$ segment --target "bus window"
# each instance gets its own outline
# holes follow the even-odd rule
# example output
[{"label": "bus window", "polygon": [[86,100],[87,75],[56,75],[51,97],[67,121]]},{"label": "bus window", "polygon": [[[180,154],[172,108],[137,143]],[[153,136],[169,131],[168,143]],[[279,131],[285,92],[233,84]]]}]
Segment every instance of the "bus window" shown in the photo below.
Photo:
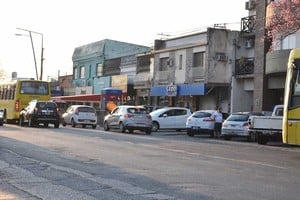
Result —
[{"label": "bus window", "polygon": [[27,81],[23,81],[21,84],[21,88],[20,93],[23,94],[32,94],[43,95],[47,95],[49,91],[48,84],[45,82],[41,82]]},{"label": "bus window", "polygon": [[294,65],[293,82],[292,91],[293,91],[291,99],[291,107],[295,107],[300,105],[300,59],[296,59],[295,58],[293,66]]}]

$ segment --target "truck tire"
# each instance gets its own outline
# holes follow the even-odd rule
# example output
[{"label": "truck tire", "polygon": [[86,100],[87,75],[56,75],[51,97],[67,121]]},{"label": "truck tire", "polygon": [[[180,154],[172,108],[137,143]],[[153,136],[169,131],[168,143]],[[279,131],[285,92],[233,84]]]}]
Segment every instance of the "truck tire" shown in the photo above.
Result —
[{"label": "truck tire", "polygon": [[263,145],[267,144],[268,140],[268,136],[262,134],[258,134],[257,136],[257,140],[258,144]]}]

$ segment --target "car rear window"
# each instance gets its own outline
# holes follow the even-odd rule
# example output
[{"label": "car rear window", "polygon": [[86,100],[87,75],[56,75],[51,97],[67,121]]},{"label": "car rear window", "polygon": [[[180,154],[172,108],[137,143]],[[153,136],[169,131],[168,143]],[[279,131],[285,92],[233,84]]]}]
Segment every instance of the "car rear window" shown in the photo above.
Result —
[{"label": "car rear window", "polygon": [[146,114],[147,113],[147,109],[143,108],[128,108],[127,111],[128,113],[137,114]]},{"label": "car rear window", "polygon": [[90,112],[94,113],[95,111],[95,109],[90,107],[78,107],[78,111],[81,112]]},{"label": "car rear window", "polygon": [[47,108],[56,109],[57,105],[55,103],[51,102],[38,102],[37,105],[38,108]]},{"label": "car rear window", "polygon": [[195,112],[193,115],[194,118],[200,118],[211,117],[211,113],[205,112]]},{"label": "car rear window", "polygon": [[239,114],[237,115],[232,115],[228,117],[227,121],[248,121],[249,115],[245,115]]}]

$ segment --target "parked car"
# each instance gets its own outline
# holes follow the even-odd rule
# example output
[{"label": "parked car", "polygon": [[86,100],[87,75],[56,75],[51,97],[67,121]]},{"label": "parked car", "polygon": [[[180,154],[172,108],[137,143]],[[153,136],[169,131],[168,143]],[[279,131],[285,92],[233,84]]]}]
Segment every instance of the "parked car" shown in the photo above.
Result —
[{"label": "parked car", "polygon": [[97,125],[97,116],[95,108],[91,106],[83,105],[72,105],[67,108],[66,112],[62,114],[62,125],[65,126],[69,123],[72,127],[76,127],[78,125],[82,125],[83,129],[84,128],[88,125],[88,126],[92,126],[93,129],[95,129]]},{"label": "parked car", "polygon": [[176,131],[185,130],[186,128],[186,121],[188,117],[192,114],[190,109],[181,107],[165,107],[160,109],[159,109],[152,112],[150,114],[152,118],[152,131],[157,131],[160,129],[175,129]]},{"label": "parked car", "polygon": [[105,131],[109,131],[111,129],[118,129],[122,131],[120,132],[125,132],[127,129],[131,134],[134,130],[138,130],[143,131],[147,134],[151,134],[152,126],[152,120],[150,115],[148,114],[146,109],[142,106],[124,105],[120,105],[122,106],[117,106],[112,112],[104,117],[104,121],[103,123],[104,129]]},{"label": "parked car", "polygon": [[158,110],[158,109],[166,107],[167,106],[155,106],[147,105],[143,105],[143,107],[145,107],[148,113],[149,113],[153,111]]},{"label": "parked car", "polygon": [[30,127],[34,127],[39,125],[41,123],[46,127],[48,127],[48,124],[54,124],[54,128],[59,128],[59,122],[60,122],[57,104],[55,102],[51,101],[41,101],[33,100],[29,102],[27,107],[21,110],[21,111],[19,115],[19,124],[23,127],[26,121]]},{"label": "parked car", "polygon": [[251,140],[251,136],[249,133],[249,117],[252,116],[264,115],[260,113],[242,112],[237,112],[239,113],[234,113],[229,116],[223,123],[222,126],[221,135],[225,140],[229,140],[233,137],[246,137],[249,142]]},{"label": "parked car", "polygon": [[0,126],[3,126],[4,122],[4,109],[1,109],[0,107]]},{"label": "parked car", "polygon": [[204,134],[202,133],[209,134],[212,138],[214,134],[214,121],[211,116],[217,110],[198,110],[200,111],[195,111],[186,121],[187,136],[193,136],[196,134]]}]

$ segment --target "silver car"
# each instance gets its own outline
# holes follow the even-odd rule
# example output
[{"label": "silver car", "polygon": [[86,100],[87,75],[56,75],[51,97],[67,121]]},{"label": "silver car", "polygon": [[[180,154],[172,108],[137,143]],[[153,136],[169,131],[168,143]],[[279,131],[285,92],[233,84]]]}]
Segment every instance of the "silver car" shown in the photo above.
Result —
[{"label": "silver car", "polygon": [[251,136],[249,132],[249,117],[251,116],[264,115],[260,113],[240,112],[238,113],[234,113],[232,114],[223,122],[222,127],[221,133],[222,137],[226,140],[230,140],[233,137],[243,137],[247,138],[248,141],[251,141]]},{"label": "silver car", "polygon": [[141,106],[121,105],[122,106],[117,106],[112,112],[104,117],[104,121],[103,123],[104,129],[105,131],[109,131],[111,129],[118,129],[122,131],[120,132],[125,132],[127,129],[131,134],[134,130],[138,130],[143,131],[147,134],[151,134],[152,126],[152,119],[145,108]]},{"label": "silver car", "polygon": [[97,116],[95,108],[85,105],[73,105],[69,107],[68,107],[65,113],[62,114],[62,125],[65,126],[70,123],[72,127],[75,127],[77,125],[82,125],[85,129],[86,125],[92,126],[93,129],[95,129],[97,125]]}]

